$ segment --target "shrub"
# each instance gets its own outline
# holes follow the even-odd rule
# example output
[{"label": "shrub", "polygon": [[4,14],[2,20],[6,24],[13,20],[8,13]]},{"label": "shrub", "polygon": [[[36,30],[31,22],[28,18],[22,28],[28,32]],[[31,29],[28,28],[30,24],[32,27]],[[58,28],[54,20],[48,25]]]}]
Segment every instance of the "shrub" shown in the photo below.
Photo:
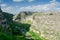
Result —
[{"label": "shrub", "polygon": [[51,15],[53,15],[53,13],[48,14]]}]

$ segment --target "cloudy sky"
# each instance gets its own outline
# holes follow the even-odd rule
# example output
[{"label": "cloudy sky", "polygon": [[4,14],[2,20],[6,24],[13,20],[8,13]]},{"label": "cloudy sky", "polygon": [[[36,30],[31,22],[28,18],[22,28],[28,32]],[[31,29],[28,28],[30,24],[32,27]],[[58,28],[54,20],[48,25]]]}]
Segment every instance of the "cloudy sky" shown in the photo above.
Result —
[{"label": "cloudy sky", "polygon": [[6,12],[14,14],[16,14],[22,11],[36,11],[40,12],[43,11],[47,11],[60,10],[60,0],[0,0],[0,5],[3,11]]}]

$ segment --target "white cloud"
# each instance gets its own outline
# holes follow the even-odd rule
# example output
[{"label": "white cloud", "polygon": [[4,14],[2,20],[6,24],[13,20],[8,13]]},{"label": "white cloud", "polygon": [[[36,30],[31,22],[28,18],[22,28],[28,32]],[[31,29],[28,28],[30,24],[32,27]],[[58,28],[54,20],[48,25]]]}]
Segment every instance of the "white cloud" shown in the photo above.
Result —
[{"label": "white cloud", "polygon": [[54,3],[56,0],[53,0]]},{"label": "white cloud", "polygon": [[10,14],[13,10],[13,8],[11,7],[2,7],[2,10],[5,12],[9,12]]},{"label": "white cloud", "polygon": [[15,14],[19,12],[19,8],[17,7],[9,6],[5,6],[7,7],[2,7],[2,9],[5,13],[6,12],[10,13]]},{"label": "white cloud", "polygon": [[58,2],[50,2],[52,3],[41,5],[31,6],[19,8],[21,9],[19,10],[26,11],[24,10],[29,11],[46,11],[51,10],[59,6],[60,6]]},{"label": "white cloud", "polygon": [[[59,2],[51,2],[47,4],[43,4],[43,5],[33,5],[34,6],[20,7],[20,6],[13,7],[13,6],[6,6],[6,4],[3,5],[2,6],[4,6],[2,9],[3,9],[3,11],[8,12],[8,13],[13,13],[13,14],[19,13],[20,11],[38,11],[38,12],[41,12],[41,11],[59,10],[60,8],[57,7],[60,7],[60,3]],[[5,6],[4,6],[5,5]],[[5,7],[6,6],[6,7]]]},{"label": "white cloud", "polygon": [[[21,2],[26,0],[13,0],[13,2]],[[36,1],[34,0],[28,0],[26,1],[30,2]]]},{"label": "white cloud", "polygon": [[36,0],[28,0],[28,2],[32,2]]},{"label": "white cloud", "polygon": [[20,2],[25,0],[13,0],[13,2]]},{"label": "white cloud", "polygon": [[7,4],[1,4],[1,7],[3,7],[7,6]]},{"label": "white cloud", "polygon": [[52,0],[49,2],[56,2],[56,0]]}]

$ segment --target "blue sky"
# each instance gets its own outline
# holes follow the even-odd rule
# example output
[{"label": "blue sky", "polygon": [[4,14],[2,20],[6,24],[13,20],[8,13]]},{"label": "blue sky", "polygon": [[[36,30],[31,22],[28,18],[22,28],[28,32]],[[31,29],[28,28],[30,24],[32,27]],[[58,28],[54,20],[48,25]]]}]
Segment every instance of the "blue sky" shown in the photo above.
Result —
[{"label": "blue sky", "polygon": [[37,12],[45,11],[58,10],[60,10],[60,0],[0,0],[0,6],[1,6],[3,11],[6,12],[14,14],[19,13],[21,11],[39,11]]}]

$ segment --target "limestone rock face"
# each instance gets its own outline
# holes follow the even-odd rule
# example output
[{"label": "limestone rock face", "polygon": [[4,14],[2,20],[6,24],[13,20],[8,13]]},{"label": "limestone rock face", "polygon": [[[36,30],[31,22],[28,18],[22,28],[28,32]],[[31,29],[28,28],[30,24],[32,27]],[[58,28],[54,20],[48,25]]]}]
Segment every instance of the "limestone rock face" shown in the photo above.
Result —
[{"label": "limestone rock face", "polygon": [[[60,40],[60,14],[56,13],[58,14],[49,15],[51,14],[44,14],[36,15],[34,20],[31,22],[33,22],[31,28],[30,29],[35,32],[39,34],[47,40]],[[31,19],[33,19],[32,17]],[[27,19],[28,19],[28,18],[27,17]]]},{"label": "limestone rock face", "polygon": [[20,22],[26,18],[27,16],[32,15],[32,12],[27,11],[29,12],[23,11],[13,17],[13,20],[19,22]]},{"label": "limestone rock face", "polygon": [[[47,40],[60,40],[60,14],[59,13],[55,14],[56,13],[51,14],[47,13],[46,14],[42,13],[34,13],[34,14],[26,17],[24,21],[25,23],[27,21],[28,24],[31,20],[32,24],[31,22],[30,32],[31,31],[35,32],[39,34],[44,38]],[[29,21],[28,22],[28,20],[29,20]]]}]

